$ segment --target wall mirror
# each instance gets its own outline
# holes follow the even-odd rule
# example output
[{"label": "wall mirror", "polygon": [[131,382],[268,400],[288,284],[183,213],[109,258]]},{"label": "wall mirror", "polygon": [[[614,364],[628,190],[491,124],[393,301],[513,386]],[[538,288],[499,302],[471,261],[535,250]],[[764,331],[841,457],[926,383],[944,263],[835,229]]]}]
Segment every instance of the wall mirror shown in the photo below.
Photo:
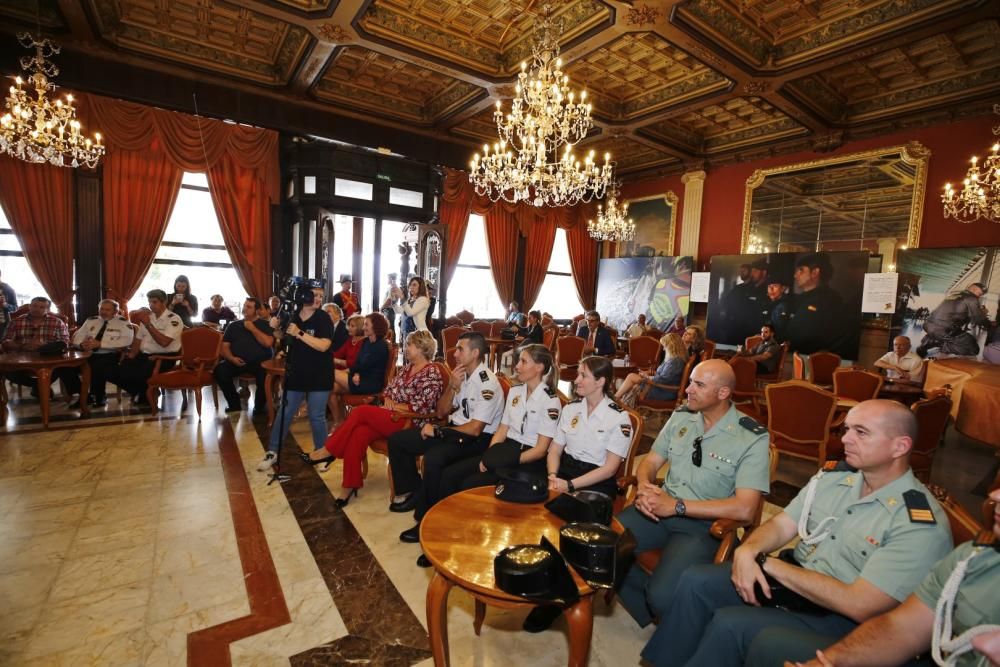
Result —
[{"label": "wall mirror", "polygon": [[742,252],[796,252],[816,250],[866,250],[883,256],[886,266],[894,261],[896,250],[918,245],[930,151],[916,141],[902,146],[897,146],[802,163],[755,171],[747,181],[744,210]]}]

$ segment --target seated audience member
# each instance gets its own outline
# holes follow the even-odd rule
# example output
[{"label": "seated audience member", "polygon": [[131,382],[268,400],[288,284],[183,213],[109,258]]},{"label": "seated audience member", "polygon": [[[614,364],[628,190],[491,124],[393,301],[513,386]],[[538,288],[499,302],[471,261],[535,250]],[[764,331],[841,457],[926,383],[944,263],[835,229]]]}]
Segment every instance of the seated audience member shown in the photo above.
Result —
[{"label": "seated audience member", "polygon": [[[855,629],[857,625],[897,606],[916,590],[933,565],[953,548],[948,518],[931,494],[913,475],[908,462],[918,426],[914,414],[899,402],[871,399],[852,408],[846,418],[847,433],[842,437],[846,461],[828,463],[782,512],[756,529],[735,552],[732,564],[691,566],[684,572],[652,638],[641,655],[653,665],[774,665],[787,658],[805,658]],[[771,558],[770,554],[797,538],[801,538],[793,553]]]},{"label": "seated audience member", "polygon": [[[363,484],[362,461],[371,442],[380,438],[386,438],[403,429],[407,422],[405,418],[394,416],[393,412],[411,412],[419,414],[434,414],[444,389],[444,380],[431,363],[436,353],[437,343],[428,331],[415,332],[407,338],[407,363],[395,376],[385,391],[382,406],[366,405],[353,408],[344,422],[331,433],[323,447],[309,454],[302,454],[303,459],[312,465],[331,462],[335,458],[343,459],[343,479],[337,505],[343,507]],[[413,422],[413,427],[420,428],[428,421],[416,418]]]},{"label": "seated audience member", "polygon": [[[659,339],[665,355],[662,363],[658,366],[654,375],[642,371],[628,374],[615,396],[616,401],[624,401],[634,404],[634,398],[645,387],[647,380],[657,384],[678,386],[688,359],[687,351],[680,336],[676,334],[666,334]],[[668,401],[677,398],[677,391],[654,386],[648,390],[645,399]]]},{"label": "seated audience member", "polygon": [[[30,301],[28,312],[13,319],[7,329],[2,345],[5,352],[33,352],[45,344],[60,341],[69,345],[69,333],[67,325],[63,320],[50,312],[51,301],[45,297],[35,297]],[[79,375],[77,369],[61,368],[53,370],[52,381],[59,379],[63,380],[67,393],[72,394],[79,393]],[[37,379],[26,371],[17,371],[3,374],[11,383],[31,387],[31,396],[37,396]]]},{"label": "seated audience member", "polygon": [[350,337],[337,349],[333,353],[335,368],[345,369],[353,366],[359,352],[366,337],[364,331],[364,325],[365,319],[364,315],[356,314],[348,318],[346,326]]},{"label": "seated audience member", "polygon": [[739,352],[737,356],[743,356],[748,358],[752,361],[756,362],[757,372],[763,374],[773,374],[776,370],[780,355],[781,346],[775,338],[773,324],[762,324],[760,331],[761,342],[752,349],[745,349]]},{"label": "seated audience member", "polygon": [[[184,326],[180,316],[167,309],[167,295],[163,290],[155,289],[147,293],[149,308],[140,310],[137,319],[138,329],[128,353],[122,363],[110,373],[108,379],[133,396],[134,403],[141,404],[146,402],[147,379],[152,375],[155,362],[149,355],[166,354],[177,354],[181,349],[181,336]],[[174,360],[161,361],[160,372],[171,369],[176,364]]]},{"label": "seated audience member", "polygon": [[[481,457],[500,424],[503,410],[503,390],[495,375],[486,364],[488,347],[484,337],[476,332],[466,332],[459,337],[455,354],[457,365],[438,404],[438,414],[449,414],[449,426],[442,428],[429,424],[397,433],[389,437],[389,458],[397,495],[388,508],[395,513],[413,511],[417,524],[399,535],[402,542],[419,543],[419,525],[424,515],[440,498],[442,472],[446,467],[463,459]],[[422,554],[417,563],[422,567],[430,566],[429,560]],[[417,470],[417,458],[423,455],[423,477]]]},{"label": "seated audience member", "polygon": [[614,344],[610,332],[601,321],[599,312],[591,310],[586,313],[585,320],[578,328],[576,336],[586,340],[583,350],[583,356],[591,355],[608,356],[614,354]]},{"label": "seated audience member", "polygon": [[256,387],[253,414],[262,415],[266,410],[266,397],[264,391],[266,372],[261,366],[262,362],[272,357],[274,341],[273,332],[267,321],[259,316],[260,302],[255,298],[249,297],[243,302],[243,319],[231,323],[225,330],[221,351],[221,359],[213,371],[213,375],[227,402],[226,412],[239,412],[242,408],[241,401],[234,382],[237,377],[244,373],[253,373]]},{"label": "seated audience member", "polygon": [[207,324],[214,325],[218,327],[221,321],[232,322],[236,319],[236,316],[230,308],[224,305],[222,295],[216,294],[211,297],[211,306],[202,310],[202,323]]},{"label": "seated audience member", "polygon": [[348,275],[342,275],[340,281],[342,289],[332,297],[332,302],[338,306],[341,310],[344,318],[348,318],[355,314],[360,312],[360,298],[357,293],[353,292],[353,279]]},{"label": "seated audience member", "polygon": [[[712,563],[719,542],[708,531],[713,521],[720,518],[744,521],[753,517],[761,498],[770,488],[767,428],[738,411],[730,399],[736,379],[731,367],[723,360],[708,360],[697,365],[692,371],[685,406],[674,411],[636,472],[638,488],[634,504],[619,515],[619,521],[636,535],[638,552],[661,548],[664,554],[652,574],[648,576],[638,565],[631,568],[619,593],[623,605],[640,625],[644,626],[669,611],[682,574],[691,564]],[[666,464],[670,464],[663,486],[656,484],[657,473]]]},{"label": "seated audience member", "polygon": [[333,415],[335,420],[340,421],[343,417],[336,394],[375,394],[381,392],[384,387],[386,368],[387,364],[396,362],[389,358],[389,345],[385,339],[388,332],[388,322],[381,314],[372,312],[363,319],[362,331],[364,339],[351,367],[334,371],[334,386],[330,396],[331,405],[334,409]]},{"label": "seated audience member", "polygon": [[638,315],[637,321],[628,327],[626,331],[628,338],[634,338],[644,335],[650,328],[647,324],[647,320],[646,315],[643,313]]},{"label": "seated audience member", "polygon": [[289,313],[285,312],[281,309],[281,299],[277,295],[273,295],[268,299],[268,303],[270,314],[270,318],[276,318],[277,322],[269,322],[273,330],[284,330],[287,326],[290,319]]},{"label": "seated audience member", "polygon": [[508,312],[504,323],[509,327],[518,323],[522,315],[519,309],[519,304],[513,300],[508,307]]},{"label": "seated audience member", "polygon": [[88,360],[91,371],[91,377],[89,397],[80,397],[78,404],[84,400],[96,407],[106,407],[106,385],[108,377],[113,374],[120,362],[121,352],[130,346],[134,339],[135,332],[126,319],[117,315],[118,311],[118,303],[111,299],[103,299],[99,304],[99,314],[88,318],[73,336],[73,346],[92,353]]},{"label": "seated audience member", "polygon": [[327,303],[322,306],[323,311],[328,314],[334,326],[334,331],[331,346],[331,350],[337,350],[351,337],[341,307],[335,303]]},{"label": "seated audience member", "polygon": [[520,348],[518,361],[514,369],[519,384],[510,388],[499,427],[492,437],[488,448],[481,458],[466,459],[448,466],[442,474],[441,493],[443,497],[464,489],[497,484],[498,479],[497,470],[518,468],[542,478],[546,475],[545,461],[548,448],[554,435],[562,406],[556,388],[557,376],[552,371],[554,364],[551,352],[542,345],[532,344]]},{"label": "seated audience member", "polygon": [[174,284],[174,291],[167,296],[167,308],[171,311],[179,316],[184,326],[189,328],[193,323],[193,318],[198,311],[198,299],[191,292],[190,283],[186,275],[178,275]]},{"label": "seated audience member", "polygon": [[888,379],[895,381],[921,385],[923,381],[923,361],[921,357],[911,350],[911,342],[908,337],[900,335],[893,339],[893,351],[887,353],[873,363],[876,368],[884,369]]},{"label": "seated audience member", "polygon": [[[527,322],[522,325],[515,325],[513,328],[519,346],[523,346],[533,344],[542,344],[544,339],[544,330],[541,324],[541,312],[534,310],[527,315]],[[501,367],[508,367],[513,363],[514,355],[518,350],[516,349],[504,351],[501,357]]]},{"label": "seated audience member", "polygon": [[[934,567],[914,593],[895,609],[867,621],[832,646],[816,653],[816,659],[806,663],[806,667],[868,664],[885,666],[911,664],[914,655],[929,654],[937,665],[1000,665],[1000,597],[997,592],[1000,581],[1000,489],[994,489],[989,496],[993,506],[992,527],[983,531],[972,541],[961,544]],[[790,646],[786,655],[801,653]]]},{"label": "seated audience member", "polygon": [[688,356],[700,356],[703,351],[705,336],[704,330],[699,326],[696,325],[686,326],[682,335],[682,339],[688,351]]},{"label": "seated audience member", "polygon": [[675,333],[679,335],[684,333],[686,326],[685,316],[681,314],[678,314],[667,329],[665,333]]}]

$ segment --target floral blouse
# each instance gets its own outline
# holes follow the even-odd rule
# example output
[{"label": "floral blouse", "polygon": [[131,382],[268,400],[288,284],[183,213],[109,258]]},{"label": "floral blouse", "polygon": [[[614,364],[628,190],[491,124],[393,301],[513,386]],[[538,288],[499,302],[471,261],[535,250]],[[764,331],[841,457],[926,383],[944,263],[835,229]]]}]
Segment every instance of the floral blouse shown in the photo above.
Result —
[{"label": "floral blouse", "polygon": [[[396,375],[385,391],[385,396],[397,403],[409,404],[412,411],[418,413],[431,413],[435,411],[438,401],[444,390],[444,381],[438,371],[433,364],[429,363],[416,374],[412,374],[412,364],[406,364]],[[414,426],[420,427],[429,420],[414,420]]]}]

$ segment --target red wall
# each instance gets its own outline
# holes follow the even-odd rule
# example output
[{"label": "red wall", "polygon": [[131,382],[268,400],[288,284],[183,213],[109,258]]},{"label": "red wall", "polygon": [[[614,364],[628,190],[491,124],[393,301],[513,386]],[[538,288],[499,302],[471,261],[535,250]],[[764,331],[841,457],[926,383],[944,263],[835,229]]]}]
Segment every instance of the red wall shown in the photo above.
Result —
[{"label": "red wall", "polygon": [[[969,224],[944,219],[940,197],[945,182],[960,183],[964,177],[972,154],[983,158],[994,141],[991,128],[999,122],[996,115],[988,115],[958,122],[905,131],[876,138],[852,142],[828,153],[802,152],[750,163],[732,165],[708,171],[704,188],[698,258],[699,267],[706,266],[712,255],[739,254],[746,180],[755,169],[772,167],[918,141],[931,150],[919,247],[1000,246],[1000,224],[982,221]],[[623,187],[623,195],[628,198],[652,195],[671,190],[680,197],[676,237],[679,248],[681,220],[684,202],[684,188],[679,175],[629,183]]]}]

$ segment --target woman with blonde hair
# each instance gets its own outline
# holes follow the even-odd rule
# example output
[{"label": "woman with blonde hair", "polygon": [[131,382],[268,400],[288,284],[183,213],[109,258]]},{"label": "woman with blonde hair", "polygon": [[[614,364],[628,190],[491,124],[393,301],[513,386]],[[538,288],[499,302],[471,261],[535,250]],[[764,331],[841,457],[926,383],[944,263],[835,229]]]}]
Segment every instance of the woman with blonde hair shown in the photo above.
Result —
[{"label": "woman with blonde hair", "polygon": [[[629,374],[615,395],[616,400],[628,403],[634,402],[634,397],[645,387],[647,382],[665,385],[678,385],[688,358],[688,352],[681,335],[670,333],[661,337],[659,341],[664,351],[664,360],[653,375],[643,371]],[[651,400],[674,400],[677,396],[677,391],[651,386],[645,397]]]}]

